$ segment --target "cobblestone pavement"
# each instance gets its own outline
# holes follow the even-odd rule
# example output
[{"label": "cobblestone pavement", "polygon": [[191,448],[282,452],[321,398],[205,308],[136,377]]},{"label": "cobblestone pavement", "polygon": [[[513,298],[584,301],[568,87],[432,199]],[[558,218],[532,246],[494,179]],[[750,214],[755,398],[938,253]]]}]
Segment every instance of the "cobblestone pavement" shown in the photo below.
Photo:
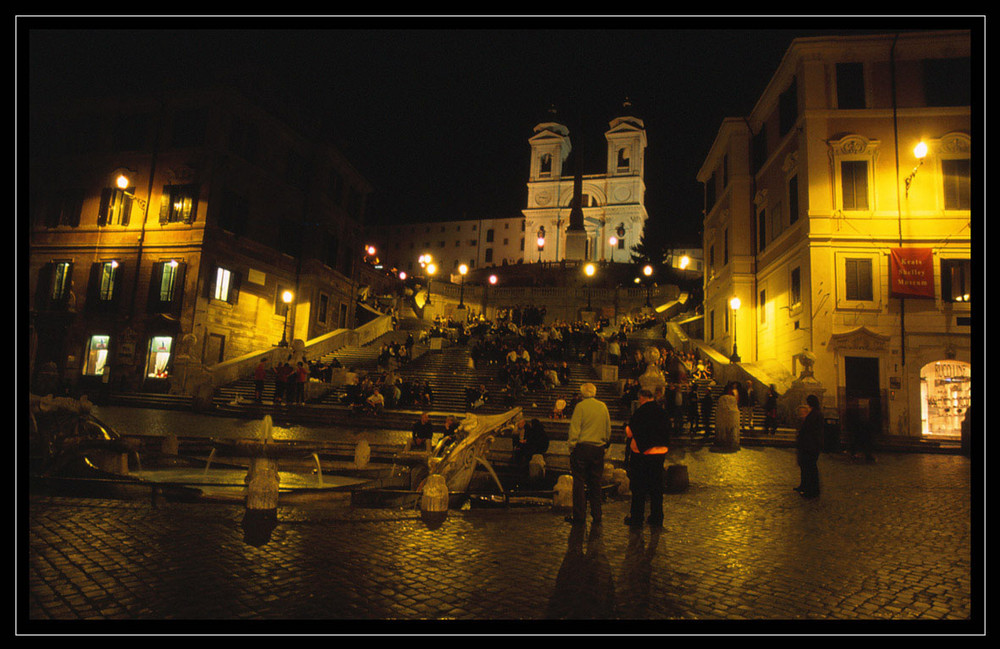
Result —
[{"label": "cobblestone pavement", "polygon": [[[851,464],[840,455],[823,455],[819,465],[824,493],[810,501],[791,491],[799,479],[793,450],[775,448],[746,448],[733,454],[703,449],[678,453],[673,459],[688,466],[691,485],[684,493],[666,495],[667,524],[662,531],[631,532],[623,524],[627,500],[609,499],[602,525],[571,526],[551,507],[451,510],[443,521],[430,521],[417,510],[356,509],[343,504],[279,506],[277,523],[265,544],[249,542],[252,530],[243,506],[27,497],[27,601],[19,605],[23,632],[51,631],[53,621],[104,620],[155,620],[168,634],[177,620],[224,621],[198,630],[246,632],[257,627],[231,626],[237,620],[282,621],[284,633],[423,632],[496,632],[489,624],[502,622],[501,632],[673,633],[756,632],[758,623],[806,624],[807,632],[838,633],[842,626],[808,626],[818,620],[868,624],[874,632],[973,633],[982,632],[982,517],[968,459],[957,455],[883,454],[876,464]],[[589,620],[567,626],[552,620]]]}]

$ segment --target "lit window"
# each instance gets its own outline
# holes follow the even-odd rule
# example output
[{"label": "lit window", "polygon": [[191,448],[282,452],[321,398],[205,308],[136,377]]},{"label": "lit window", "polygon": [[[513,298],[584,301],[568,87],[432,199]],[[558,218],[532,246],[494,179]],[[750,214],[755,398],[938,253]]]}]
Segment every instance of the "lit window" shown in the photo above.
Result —
[{"label": "lit window", "polygon": [[68,297],[71,271],[71,264],[68,262],[58,262],[54,264],[54,272],[52,280],[51,300],[55,301],[61,301]]},{"label": "lit window", "polygon": [[229,270],[219,267],[217,269],[213,295],[214,299],[222,301],[229,301],[230,293],[232,286],[232,274]]},{"label": "lit window", "polygon": [[147,357],[146,370],[146,376],[152,378],[164,378],[168,376],[173,338],[165,336],[156,336],[151,339]]},{"label": "lit window", "polygon": [[128,225],[131,212],[134,188],[123,189],[115,188],[103,188],[101,197],[98,215],[98,225]]},{"label": "lit window", "polygon": [[942,299],[947,302],[959,302],[966,303],[971,301],[971,261],[967,259],[941,259],[941,277]]},{"label": "lit window", "polygon": [[84,375],[102,375],[106,367],[110,337],[106,335],[92,335],[88,341],[87,346],[87,350],[83,372]]},{"label": "lit window", "polygon": [[102,301],[109,301],[113,299],[118,275],[118,261],[110,261],[101,264],[99,285],[98,292],[98,299]]},{"label": "lit window", "polygon": [[162,263],[162,271],[160,283],[159,296],[161,302],[173,302],[178,264],[175,260]]},{"label": "lit window", "polygon": [[198,185],[177,185],[175,186],[164,186],[162,194],[159,219],[160,223],[189,223],[193,221],[197,210],[197,203]]}]

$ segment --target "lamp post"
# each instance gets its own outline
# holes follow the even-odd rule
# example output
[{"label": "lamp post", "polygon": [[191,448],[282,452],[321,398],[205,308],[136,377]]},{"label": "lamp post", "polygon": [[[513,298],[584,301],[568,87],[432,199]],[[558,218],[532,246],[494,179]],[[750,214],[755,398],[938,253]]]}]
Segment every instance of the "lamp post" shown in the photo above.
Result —
[{"label": "lamp post", "polygon": [[464,309],[464,286],[465,276],[468,272],[468,268],[466,264],[461,264],[458,269],[461,277],[460,292],[460,300],[459,309]]},{"label": "lamp post", "polygon": [[616,229],[614,235],[608,240],[611,245],[611,261],[614,262],[614,251],[620,241],[624,241],[626,230],[622,221]]},{"label": "lamp post", "polygon": [[280,347],[288,347],[288,342],[286,336],[288,320],[288,315],[290,308],[290,304],[293,298],[292,292],[288,290],[284,290],[281,297],[285,307],[283,330],[282,338],[279,344]]},{"label": "lamp post", "polygon": [[737,341],[736,320],[736,316],[741,304],[741,303],[738,297],[734,297],[730,300],[729,305],[733,312],[733,352],[730,361],[733,363],[739,363],[741,360],[737,352]]},{"label": "lamp post", "polygon": [[540,226],[537,235],[537,243],[539,258],[539,264],[541,261],[541,257],[542,253],[545,243],[545,231],[544,226]]},{"label": "lamp post", "polygon": [[915,147],[913,153],[918,160],[917,164],[905,180],[905,193],[907,200],[908,198],[909,190],[912,182],[927,154],[928,149],[926,144],[921,141]]},{"label": "lamp post", "polygon": [[[584,272],[587,277],[590,278],[595,274],[596,268],[593,263],[587,263],[584,268]],[[588,291],[587,292],[588,301],[587,306],[587,310],[588,312],[592,310],[591,303],[591,288],[592,286],[590,281],[588,281],[587,284]]]},{"label": "lamp post", "polygon": [[431,281],[432,277],[436,272],[437,268],[435,264],[428,261],[426,266],[427,278],[427,298],[426,303],[427,305],[431,304]]},{"label": "lamp post", "polygon": [[643,269],[643,273],[646,278],[646,306],[651,308],[650,289],[651,285],[650,281],[653,271],[652,266],[647,264]]}]

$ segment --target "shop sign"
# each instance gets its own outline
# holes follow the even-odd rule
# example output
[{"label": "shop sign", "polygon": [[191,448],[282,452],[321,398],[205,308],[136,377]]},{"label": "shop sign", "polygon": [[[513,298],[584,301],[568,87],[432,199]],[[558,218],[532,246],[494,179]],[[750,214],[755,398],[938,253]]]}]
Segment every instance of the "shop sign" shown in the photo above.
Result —
[{"label": "shop sign", "polygon": [[890,292],[892,297],[933,299],[935,295],[934,288],[934,270],[932,248],[895,248],[890,250]]}]

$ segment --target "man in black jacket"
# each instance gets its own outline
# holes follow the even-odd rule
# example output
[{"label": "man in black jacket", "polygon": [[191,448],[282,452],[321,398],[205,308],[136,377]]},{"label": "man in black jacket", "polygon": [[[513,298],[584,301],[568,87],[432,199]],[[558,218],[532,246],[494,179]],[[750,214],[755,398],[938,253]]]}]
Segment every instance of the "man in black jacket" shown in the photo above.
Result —
[{"label": "man in black jacket", "polygon": [[800,485],[794,489],[804,497],[811,498],[819,497],[820,488],[817,462],[823,446],[824,421],[820,407],[820,403],[817,395],[808,395],[806,400],[809,410],[802,423],[797,434],[796,441],[797,461],[800,468]]},{"label": "man in black jacket", "polygon": [[626,426],[626,437],[629,481],[632,494],[630,513],[624,523],[634,529],[641,528],[647,497],[650,503],[650,513],[648,521],[651,527],[661,527],[663,522],[664,461],[669,441],[669,420],[666,414],[654,399],[651,391],[644,388],[638,392],[639,404]]}]

